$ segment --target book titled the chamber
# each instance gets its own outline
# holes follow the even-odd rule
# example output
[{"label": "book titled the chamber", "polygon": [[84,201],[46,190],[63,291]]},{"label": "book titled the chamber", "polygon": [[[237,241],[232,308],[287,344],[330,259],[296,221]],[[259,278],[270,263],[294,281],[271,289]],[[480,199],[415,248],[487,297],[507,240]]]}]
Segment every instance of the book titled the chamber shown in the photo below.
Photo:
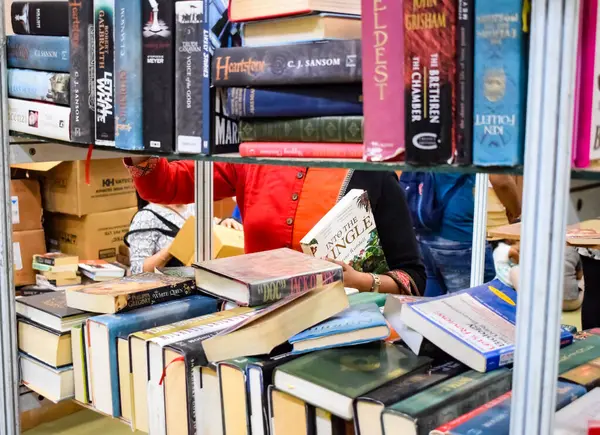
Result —
[{"label": "book titled the chamber", "polygon": [[14,1],[10,6],[12,29],[15,34],[32,35],[59,36],[69,36],[68,11],[66,1]]},{"label": "book titled the chamber", "polygon": [[7,37],[7,63],[8,67],[40,70],[45,71],[64,72],[69,73],[70,60],[69,37],[32,36],[28,35],[11,35]]},{"label": "book titled the chamber", "polygon": [[8,91],[9,97],[47,102],[62,105],[69,106],[69,88],[70,76],[66,73],[55,73],[31,70],[15,69],[8,69]]},{"label": "book titled the chamber", "polygon": [[70,140],[70,132],[69,123],[71,111],[69,107],[58,106],[53,104],[30,101],[13,98],[8,98],[8,111],[9,129],[15,131],[33,135],[68,141]]},{"label": "book titled the chamber", "polygon": [[115,111],[114,107],[115,95],[115,7],[115,0],[94,0],[95,49],[96,97],[95,141],[96,145],[115,146]]}]

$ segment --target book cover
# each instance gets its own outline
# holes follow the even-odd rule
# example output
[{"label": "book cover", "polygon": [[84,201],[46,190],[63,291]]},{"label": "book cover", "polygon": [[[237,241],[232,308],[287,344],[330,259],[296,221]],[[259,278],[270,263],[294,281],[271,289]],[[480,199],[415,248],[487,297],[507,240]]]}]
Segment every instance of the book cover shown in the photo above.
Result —
[{"label": "book cover", "polygon": [[175,93],[174,87],[175,83],[174,48],[175,2],[171,0],[158,0],[154,1],[143,1],[142,8],[142,64],[142,75],[144,108],[143,115],[143,134],[144,146],[146,150],[169,153],[174,151]]},{"label": "book cover", "polygon": [[324,117],[290,118],[275,120],[241,120],[239,126],[240,141],[245,142],[253,141],[258,142],[321,142],[344,143],[363,143],[363,116],[329,116]]},{"label": "book cover", "polygon": [[223,87],[234,86],[259,86],[292,84],[297,85],[306,84],[357,83],[361,81],[361,40],[332,40],[323,42],[305,43],[274,47],[245,47],[217,48],[212,64],[212,85]]},{"label": "book cover", "polygon": [[473,97],[474,75],[474,31],[475,27],[474,8],[475,0],[458,0],[457,4],[458,10],[457,29],[456,34],[457,38],[456,91],[456,121],[455,125],[456,141],[456,162],[460,165],[468,165],[472,163],[473,137]]},{"label": "book cover", "polygon": [[77,256],[60,253],[48,253],[44,254],[37,254],[33,256],[33,262],[36,263],[49,266],[56,266],[77,265],[79,261],[79,257]]},{"label": "book cover", "polygon": [[30,35],[9,35],[7,38],[7,67],[14,68],[32,69],[46,71],[63,72],[68,73],[70,65],[69,58],[70,54],[69,41],[69,37],[34,36]]},{"label": "book cover", "polygon": [[[134,332],[176,322],[188,318],[210,313],[216,311],[216,303],[214,299],[198,295],[193,295],[182,299],[166,302],[157,306],[146,307],[130,312],[97,316],[87,321],[103,325],[107,333],[109,356],[109,365],[110,379],[98,379],[98,375],[92,376],[92,382],[110,382],[112,401],[112,413],[107,409],[99,409],[116,417],[120,416],[120,403],[117,352],[117,337],[125,337]],[[91,389],[96,390],[97,386]]]},{"label": "book cover", "polygon": [[357,189],[353,189],[344,196],[307,234],[300,242],[302,248],[305,253],[320,258],[326,258],[344,262],[359,271],[380,274],[389,270],[380,241],[367,192]]},{"label": "book cover", "polygon": [[195,275],[195,269],[190,266],[185,266],[181,267],[167,267],[157,268],[156,273],[177,277],[184,278],[194,279]]},{"label": "book cover", "polygon": [[140,1],[122,0],[114,0],[115,4],[114,62],[115,66],[115,99],[114,103],[115,119],[115,145],[117,149],[132,150],[144,150],[142,118],[143,109],[142,100],[142,36],[140,29],[142,21],[142,7]]},{"label": "book cover", "polygon": [[[405,55],[404,36],[404,29],[398,22],[398,18],[403,16],[403,3],[392,0],[375,1],[371,0],[362,0],[362,39],[364,44],[362,65],[363,75],[364,109],[366,120],[366,129],[364,159],[371,161],[379,161],[396,159],[405,152],[405,135],[404,64],[403,59]],[[405,5],[411,2],[405,1]]]},{"label": "book cover", "polygon": [[600,386],[600,358],[597,358],[566,372],[560,375],[560,379],[580,385],[584,387],[589,391],[599,386]]},{"label": "book cover", "polygon": [[115,0],[94,0],[95,51],[96,89],[96,98],[95,145],[115,146],[115,114],[114,110],[115,94],[115,6]]},{"label": "book cover", "polygon": [[17,309],[17,314],[21,315],[25,315],[25,312],[21,306],[27,306],[44,312],[61,319],[72,317],[87,316],[86,312],[74,308],[68,307],[65,291],[55,291],[32,296],[25,297],[17,299],[16,303]]},{"label": "book cover", "polygon": [[363,103],[362,88],[357,85],[352,84],[348,85],[309,86],[250,88],[243,88],[237,87],[227,88],[227,111],[232,117],[247,118],[269,118],[331,116],[357,116],[363,114]]},{"label": "book cover", "polygon": [[600,336],[591,335],[584,339],[575,341],[570,345],[560,350],[558,374],[561,375],[574,369],[579,366],[583,365],[590,361],[600,358]]},{"label": "book cover", "polygon": [[522,0],[504,0],[492,2],[484,0],[475,0],[474,107],[473,140],[473,163],[482,166],[512,166],[522,164],[524,147],[526,86],[527,76],[526,68],[528,57],[526,47],[526,37],[523,32]]},{"label": "book cover", "polygon": [[239,145],[239,152],[241,157],[289,157],[312,158],[339,158],[358,159],[362,158],[363,150],[363,144],[351,143],[323,143],[301,142],[244,142]]},{"label": "book cover", "polygon": [[374,303],[380,308],[385,306],[389,294],[382,293],[364,292],[359,292],[347,295],[350,306],[368,303]]},{"label": "book cover", "polygon": [[70,107],[58,106],[53,104],[24,100],[13,98],[8,98],[8,118],[10,130],[43,137],[66,141],[70,141],[70,132],[69,123],[71,111]]},{"label": "book cover", "polygon": [[56,73],[31,70],[13,69],[8,69],[8,93],[9,97],[47,102],[62,105],[69,106],[69,84],[70,78],[69,74],[63,73]]},{"label": "book cover", "polygon": [[576,400],[556,413],[554,424],[554,435],[589,434],[590,423],[596,421],[600,420],[600,408],[598,404],[600,400],[600,387],[595,389]]},{"label": "book cover", "polygon": [[32,35],[59,36],[69,36],[68,7],[67,2],[63,1],[14,1],[10,6],[12,29],[15,34]]},{"label": "book cover", "polygon": [[453,131],[456,108],[455,100],[456,46],[456,2],[452,0],[404,2],[405,46],[404,62],[406,121],[406,161],[415,164],[446,164],[454,157],[455,139]]},{"label": "book cover", "polygon": [[96,95],[95,88],[95,44],[94,11],[93,0],[69,0],[70,58],[70,93],[71,119],[71,135],[74,142],[91,144],[95,139],[95,99]]}]

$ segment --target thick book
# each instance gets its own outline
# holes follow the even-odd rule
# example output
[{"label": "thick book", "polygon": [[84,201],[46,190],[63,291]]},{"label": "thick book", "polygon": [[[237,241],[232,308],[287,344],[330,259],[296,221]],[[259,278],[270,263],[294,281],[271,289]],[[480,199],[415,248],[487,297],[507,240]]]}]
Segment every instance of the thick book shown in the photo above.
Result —
[{"label": "thick book", "polygon": [[269,398],[269,410],[271,421],[271,432],[275,434],[289,434],[308,435],[315,432],[316,408],[297,397],[293,395],[270,386],[268,390]]},{"label": "thick book", "polygon": [[559,376],[600,357],[600,336],[591,335],[584,339],[574,341],[571,345],[567,346],[560,350],[559,361],[559,366],[558,370]]},{"label": "thick book", "polygon": [[259,2],[251,0],[232,0],[230,3],[230,16],[233,21],[240,21],[263,20],[269,18],[279,18],[285,16],[303,15],[308,13],[317,12],[325,12],[356,15],[360,17],[361,11],[360,0],[349,0],[341,2],[333,0],[302,0],[291,2],[281,2],[277,0],[267,0]]},{"label": "thick book", "polygon": [[73,368],[72,365],[59,368],[54,368],[24,353],[19,353],[19,371],[22,384],[47,399],[56,403],[64,400],[74,398]]},{"label": "thick book", "polygon": [[296,354],[336,347],[362,344],[370,342],[383,340],[389,336],[390,330],[385,319],[376,303],[354,305],[340,313],[290,338],[289,342],[293,348],[292,353]]},{"label": "thick book", "polygon": [[70,54],[69,41],[69,37],[34,36],[26,35],[9,35],[7,38],[7,67],[14,68],[32,69],[46,71],[63,72],[68,73],[70,65],[69,58]]},{"label": "thick book", "polygon": [[144,107],[143,116],[143,134],[144,146],[146,150],[157,152],[174,152],[175,95],[174,54],[175,40],[174,32],[175,18],[175,2],[171,0],[157,0],[152,2],[146,1],[142,2],[142,74]]},{"label": "thick book", "polygon": [[32,35],[59,36],[69,36],[69,29],[68,6],[66,1],[13,1],[10,7],[12,29],[15,34]]},{"label": "thick book", "polygon": [[393,160],[405,152],[405,134],[404,69],[404,30],[397,18],[404,16],[403,3],[393,0],[376,1],[362,0],[362,39],[364,43],[363,58],[363,77],[364,109],[366,118],[364,159],[371,161]]},{"label": "thick book", "polygon": [[429,368],[425,366],[423,371],[417,371],[382,386],[357,398],[354,404],[354,414],[359,435],[381,434],[381,416],[385,408],[460,374],[464,373],[468,368],[462,364],[457,362],[449,362]]},{"label": "thick book", "polygon": [[66,141],[70,141],[70,130],[69,125],[71,110],[69,107],[59,106],[52,104],[13,98],[8,98],[8,108],[9,130],[42,137]]},{"label": "thick book", "polygon": [[[480,372],[487,372],[511,364],[514,358],[515,342],[516,307],[517,295],[516,291],[495,279],[488,283],[445,296],[409,303],[402,307],[400,318],[404,323],[447,353],[471,368]],[[561,329],[560,345],[565,346],[573,341],[573,335]]]},{"label": "thick book", "polygon": [[114,108],[115,114],[115,145],[117,149],[132,150],[144,150],[142,118],[143,109],[142,98],[142,35],[140,31],[142,20],[142,9],[141,2],[128,0],[114,0],[115,4],[114,9],[115,16],[114,33],[115,42],[114,46],[115,94]]},{"label": "thick book", "polygon": [[327,284],[342,280],[342,267],[327,261],[314,258],[286,248],[274,250],[221,259],[211,260],[196,264],[196,284],[199,289],[210,294],[235,302],[239,305],[246,306],[257,306],[276,302],[288,296],[304,293]]},{"label": "thick book", "polygon": [[322,142],[345,143],[363,143],[363,116],[330,116],[323,117],[294,118],[269,120],[241,120],[239,128],[241,142],[253,141],[262,142]]},{"label": "thick book", "polygon": [[23,99],[40,101],[69,106],[70,88],[69,90],[70,76],[66,73],[58,73],[19,69],[8,69],[8,93],[9,97]]},{"label": "thick book", "polygon": [[212,85],[223,87],[236,86],[298,85],[306,84],[359,83],[361,79],[361,40],[333,40],[324,42],[304,43],[274,47],[242,47],[220,48],[216,50],[212,64]]},{"label": "thick book", "polygon": [[[469,412],[468,412],[430,432],[430,435],[470,435],[475,433],[508,434],[510,431],[510,413],[512,397],[512,390],[498,397]],[[586,393],[585,388],[565,382],[558,382],[556,408],[557,411],[568,405]]]},{"label": "thick book", "polygon": [[447,422],[486,403],[510,390],[512,379],[512,371],[506,368],[502,368],[488,373],[480,373],[472,370],[447,380],[397,403],[385,409],[382,416],[382,425],[385,433],[398,433],[402,431],[418,435],[428,435],[430,431]]},{"label": "thick book", "polygon": [[600,421],[600,408],[597,403],[600,403],[600,388],[596,388],[573,402],[556,413],[554,424],[554,435],[563,435],[589,434],[589,422]]},{"label": "thick book", "polygon": [[90,144],[94,142],[95,138],[95,46],[94,9],[93,0],[69,0],[70,66],[71,77],[70,84],[71,128],[71,139],[75,142]]},{"label": "thick book", "polygon": [[527,82],[527,68],[528,56],[526,48],[527,37],[523,31],[523,6],[521,0],[503,0],[491,2],[484,0],[475,0],[474,89],[473,154],[473,163],[482,166],[515,166],[523,163]]},{"label": "thick book", "polygon": [[87,374],[88,371],[86,355],[87,351],[85,343],[85,325],[80,324],[73,327],[71,331],[71,343],[73,366],[75,400],[85,404],[91,403],[89,392],[89,388]]},{"label": "thick book", "polygon": [[95,124],[95,144],[105,146],[115,146],[115,57],[117,53],[115,49],[115,0],[94,0],[95,53],[95,70],[96,78],[95,83],[96,87],[95,92],[96,113]]},{"label": "thick book", "polygon": [[104,282],[84,286],[78,289],[67,292],[67,306],[96,313],[112,314],[122,311],[135,309],[157,304],[191,295],[196,292],[194,280],[146,272],[144,273]]},{"label": "thick book", "polygon": [[583,386],[588,390],[588,391],[600,386],[600,357],[590,361],[566,372],[560,375],[560,379]]},{"label": "thick book", "polygon": [[237,87],[227,88],[227,109],[232,117],[249,118],[273,118],[296,117],[333,116],[358,116],[363,114],[362,91],[361,85],[341,85],[319,86],[306,85],[308,86],[249,88],[243,88]]},{"label": "thick book", "polygon": [[131,312],[98,316],[89,319],[87,323],[88,347],[91,348],[90,363],[92,374],[92,383],[91,388],[94,407],[107,414],[116,417],[120,417],[120,403],[117,352],[117,337],[125,337],[134,332],[175,322],[194,316],[198,316],[216,311],[216,304],[214,299],[198,295],[194,295],[183,299],[167,302],[158,306],[145,307]]},{"label": "thick book", "polygon": [[247,368],[249,364],[256,361],[256,358],[248,357],[240,358],[222,361],[217,364],[217,370],[220,386],[222,405],[223,428],[225,434],[232,434],[247,435],[251,434],[250,417],[250,408],[247,385]]},{"label": "thick book", "polygon": [[71,348],[71,339],[70,332],[59,332],[24,318],[17,318],[18,350],[23,352],[37,359],[54,368],[64,367],[73,363]]},{"label": "thick book", "polygon": [[363,145],[355,143],[323,143],[301,142],[244,142],[239,145],[239,152],[241,157],[272,157],[270,158],[283,157],[312,158],[337,158],[358,159],[362,158],[363,152]]},{"label": "thick book", "polygon": [[273,384],[276,388],[289,393],[315,406],[319,407],[347,420],[353,419],[353,403],[356,398],[389,382],[409,376],[411,372],[427,370],[431,363],[431,358],[416,356],[406,349],[392,344],[377,343],[353,347],[332,349],[314,352],[277,367],[275,371]]},{"label": "thick book", "polygon": [[387,272],[389,268],[380,241],[367,191],[352,189],[299,241],[302,249],[306,254],[343,262],[351,266],[357,271],[381,274]]},{"label": "thick book", "polygon": [[473,139],[473,110],[474,58],[475,0],[459,0],[457,3],[458,13],[457,17],[456,44],[457,59],[456,64],[456,120],[455,124],[456,146],[455,161],[460,165],[468,165],[472,163]]}]

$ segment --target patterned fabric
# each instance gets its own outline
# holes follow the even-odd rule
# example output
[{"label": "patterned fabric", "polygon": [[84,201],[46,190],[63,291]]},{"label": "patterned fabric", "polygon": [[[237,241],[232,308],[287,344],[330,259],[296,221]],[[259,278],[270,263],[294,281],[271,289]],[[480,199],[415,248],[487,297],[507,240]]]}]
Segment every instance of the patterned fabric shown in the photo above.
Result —
[{"label": "patterned fabric", "polygon": [[126,165],[126,166],[130,173],[134,178],[143,176],[149,173],[155,169],[160,158],[154,156],[143,162],[133,166]]},{"label": "patterned fabric", "polygon": [[599,249],[581,248],[577,248],[578,253],[582,256],[583,256],[597,260],[600,260],[600,251]]},{"label": "patterned fabric", "polygon": [[421,296],[418,288],[410,276],[406,273],[402,271],[398,270],[393,270],[386,273],[385,274],[393,279],[396,283],[400,289],[401,294]]}]

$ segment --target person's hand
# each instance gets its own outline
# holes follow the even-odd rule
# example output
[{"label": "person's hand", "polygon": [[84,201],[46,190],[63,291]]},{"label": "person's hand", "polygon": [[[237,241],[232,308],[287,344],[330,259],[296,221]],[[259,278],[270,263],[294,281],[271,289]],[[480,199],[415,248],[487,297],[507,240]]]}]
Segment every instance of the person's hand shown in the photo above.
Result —
[{"label": "person's hand", "polygon": [[220,225],[239,231],[243,231],[243,225],[236,220],[232,218],[225,218],[227,219],[223,219],[220,223]]},{"label": "person's hand", "polygon": [[327,260],[342,267],[343,271],[343,282],[345,287],[355,288],[362,292],[366,292],[371,290],[373,282],[373,278],[370,274],[362,272],[357,271],[349,265],[340,261],[329,259]]}]

